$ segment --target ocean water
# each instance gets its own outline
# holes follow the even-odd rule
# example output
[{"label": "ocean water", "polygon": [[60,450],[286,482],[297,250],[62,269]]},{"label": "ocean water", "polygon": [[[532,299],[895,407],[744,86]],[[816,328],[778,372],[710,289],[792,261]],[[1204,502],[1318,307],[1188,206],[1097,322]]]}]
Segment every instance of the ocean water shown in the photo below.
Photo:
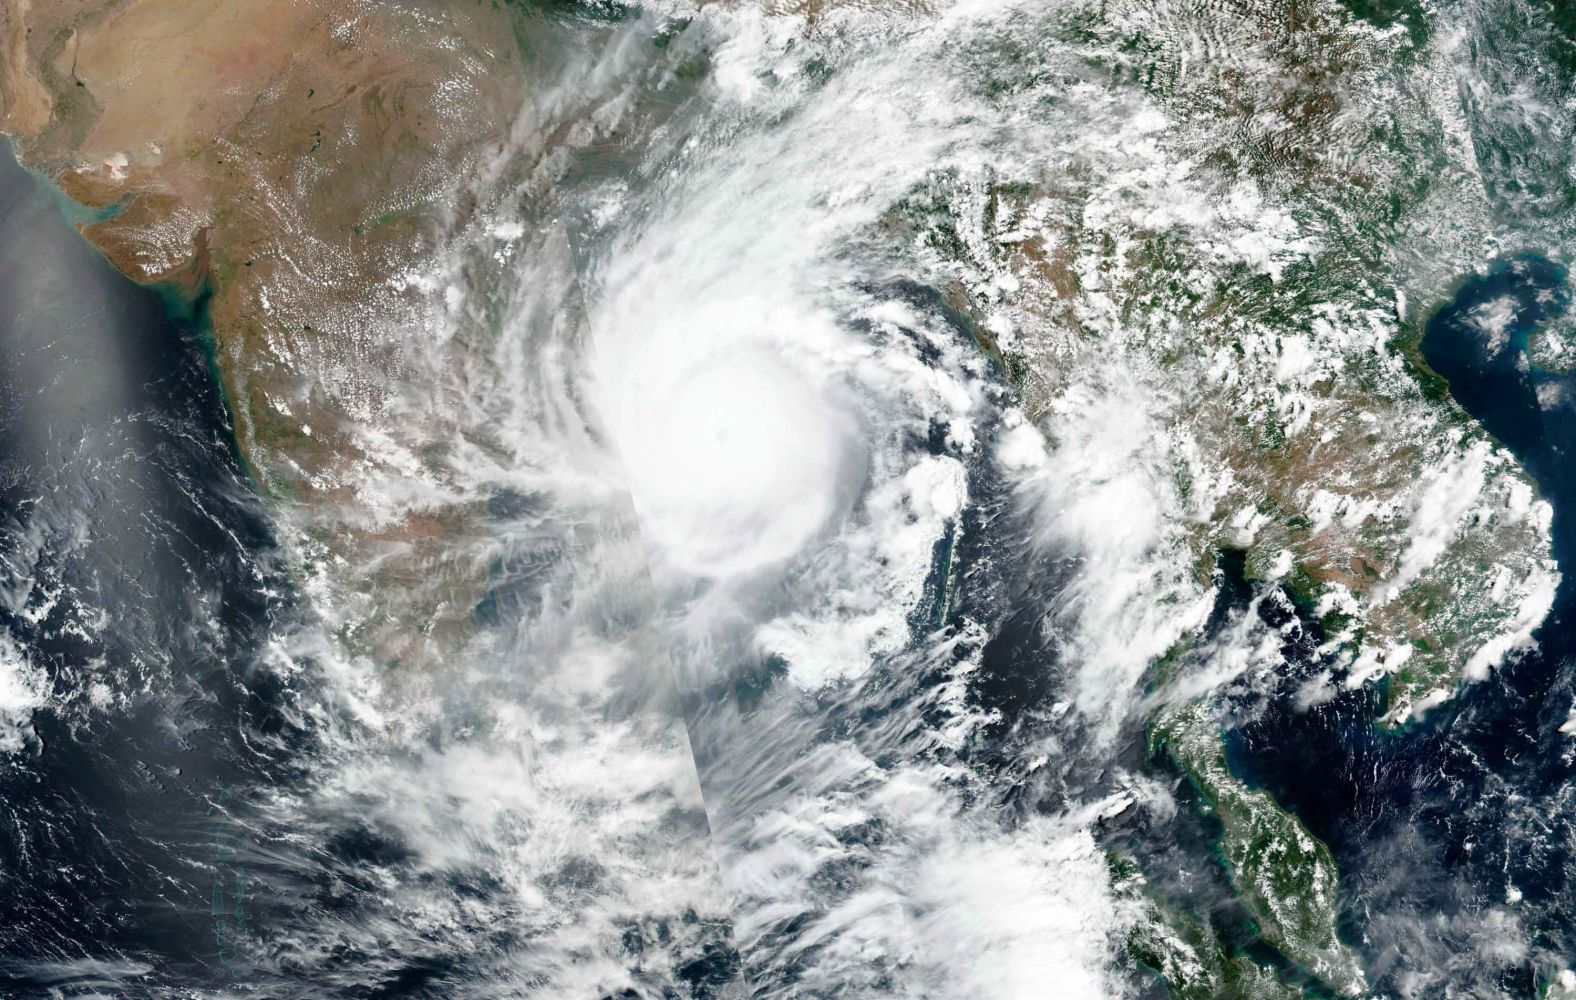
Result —
[{"label": "ocean water", "polygon": [[1554,549],[1563,577],[1553,609],[1536,636],[1536,648],[1400,731],[1380,728],[1381,691],[1352,691],[1305,712],[1293,703],[1297,683],[1325,665],[1315,651],[1325,636],[1305,614],[1284,651],[1289,664],[1280,701],[1244,712],[1243,724],[1227,732],[1233,769],[1290,808],[1334,851],[1342,870],[1346,927],[1353,940],[1365,940],[1378,988],[1404,989],[1407,967],[1425,957],[1462,985],[1491,995],[1536,996],[1576,944],[1569,887],[1576,872],[1576,828],[1572,824],[1572,751],[1564,731],[1576,692],[1576,560],[1576,482],[1569,457],[1576,438],[1572,375],[1540,369],[1528,359],[1529,338],[1563,317],[1571,299],[1567,268],[1540,253],[1503,257],[1462,280],[1452,298],[1431,311],[1421,345],[1424,359],[1447,383],[1453,400],[1523,462],[1554,509]]},{"label": "ocean water", "polygon": [[[370,456],[393,440],[423,461],[355,469],[362,508],[259,512],[235,457],[200,332],[119,278],[73,234],[31,178],[7,166],[0,262],[5,552],[1,651],[0,994],[23,996],[496,997],[1160,997],[1166,990],[1124,950],[1137,907],[1112,889],[1108,851],[1136,858],[1151,892],[1312,996],[1323,989],[1264,942],[1220,861],[1221,824],[1177,771],[1147,750],[1155,661],[1175,646],[1223,644],[1250,617],[1278,641],[1274,667],[1220,680],[1232,769],[1296,812],[1336,852],[1345,934],[1378,990],[1401,996],[1528,996],[1570,956],[1568,751],[1570,583],[1531,654],[1400,732],[1378,727],[1383,689],[1344,693],[1303,711],[1300,682],[1331,668],[1316,622],[1227,550],[1211,579],[1183,540],[1175,398],[1206,375],[1148,340],[1210,331],[1129,324],[1110,300],[1146,288],[1127,241],[1163,231],[1188,268],[1249,301],[1304,280],[1297,308],[1340,298],[1353,342],[1393,323],[1389,294],[1319,283],[1352,255],[1339,245],[1298,271],[1336,229],[1298,229],[1320,191],[1259,192],[1198,171],[1220,129],[1186,122],[1197,49],[1251,75],[1264,51],[1146,21],[1152,5],[959,5],[942,10],[819,10],[808,22],[715,5],[686,10],[551,5],[521,10],[521,35],[534,54],[533,108],[489,169],[454,181],[471,206],[436,256],[401,276],[410,312],[374,330],[414,375],[359,432]],[[1438,300],[1422,349],[1465,413],[1518,453],[1555,507],[1556,552],[1567,567],[1564,377],[1520,364],[1526,338],[1565,309],[1564,270],[1528,255],[1462,279]],[[393,522],[413,512],[464,526],[423,571],[486,566],[485,592],[445,670],[380,686],[380,667],[346,648],[377,560],[329,571],[310,533],[356,528],[370,513]],[[1015,379],[965,312],[1035,328],[1059,350],[1053,404],[1030,423]],[[998,254],[1033,239],[1080,268],[1074,315],[1008,308],[1024,286]],[[1142,68],[1129,37],[1182,49],[1176,74]],[[1007,224],[997,213],[1016,190],[1046,192],[1029,212]],[[1376,351],[1351,342],[1328,350],[1356,368]],[[1391,37],[1348,31],[1345,42],[1390,53]]]},{"label": "ocean water", "polygon": [[[476,639],[454,655],[467,669],[372,709],[348,696],[343,659],[324,633],[343,623],[300,597],[279,532],[292,528],[286,508],[264,511],[239,460],[203,329],[202,301],[186,302],[129,283],[76,233],[45,185],[8,158],[0,168],[0,452],[5,476],[0,504],[0,898],[0,996],[19,997],[251,995],[273,997],[519,996],[523,990],[680,992],[688,996],[726,996],[739,980],[671,680],[658,649],[639,636],[644,568],[606,512],[569,516],[517,479],[484,483],[490,587],[474,612]],[[645,646],[658,666],[619,672],[622,659]]]},{"label": "ocean water", "polygon": [[159,295],[129,283],[73,231],[43,183],[19,167],[7,146],[0,160],[0,608],[0,739],[11,749],[0,768],[0,990],[6,996],[89,995],[97,985],[170,979],[195,985],[231,979],[233,924],[248,920],[248,878],[231,846],[248,838],[238,825],[252,782],[284,778],[289,740],[273,675],[252,669],[266,636],[287,603],[282,579],[270,566],[271,536],[233,451],[232,433],[197,330],[171,320]]}]

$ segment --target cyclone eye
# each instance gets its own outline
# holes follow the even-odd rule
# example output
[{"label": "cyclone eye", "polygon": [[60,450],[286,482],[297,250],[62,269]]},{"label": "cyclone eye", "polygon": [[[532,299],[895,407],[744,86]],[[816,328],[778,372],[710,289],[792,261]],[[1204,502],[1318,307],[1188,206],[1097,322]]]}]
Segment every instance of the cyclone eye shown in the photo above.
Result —
[{"label": "cyclone eye", "polygon": [[799,552],[832,517],[847,489],[854,446],[847,416],[809,376],[780,354],[760,345],[730,350],[713,349],[700,354],[641,352],[644,357],[614,367],[622,385],[612,421],[642,530],[663,567],[694,576],[714,578],[745,575],[775,566]]}]

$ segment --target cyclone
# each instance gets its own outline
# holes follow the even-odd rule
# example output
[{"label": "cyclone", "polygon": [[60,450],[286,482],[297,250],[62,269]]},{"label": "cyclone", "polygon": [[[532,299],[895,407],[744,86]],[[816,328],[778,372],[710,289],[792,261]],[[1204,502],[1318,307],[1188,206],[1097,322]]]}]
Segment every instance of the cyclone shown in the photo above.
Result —
[{"label": "cyclone", "polygon": [[[798,553],[859,489],[858,437],[853,417],[837,403],[833,387],[819,386],[767,344],[732,343],[723,332],[670,320],[685,336],[639,336],[639,349],[624,355],[616,339],[598,352],[617,356],[603,361],[600,390],[608,400],[609,423],[629,477],[631,496],[640,517],[643,535],[658,549],[657,561],[685,573],[712,578],[744,575],[772,568]],[[743,310],[727,309],[725,315],[738,316]]]},{"label": "cyclone", "polygon": [[1553,0],[902,2],[207,4],[175,0],[35,0],[0,11],[0,371],[0,996],[24,998],[1031,998],[1576,997],[1572,773],[1576,710],[1569,429],[1576,22]]}]

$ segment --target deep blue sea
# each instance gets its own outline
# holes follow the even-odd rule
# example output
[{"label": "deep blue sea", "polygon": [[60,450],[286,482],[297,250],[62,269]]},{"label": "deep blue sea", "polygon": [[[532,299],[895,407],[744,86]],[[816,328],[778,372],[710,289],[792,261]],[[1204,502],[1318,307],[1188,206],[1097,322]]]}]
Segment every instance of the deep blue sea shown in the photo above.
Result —
[{"label": "deep blue sea", "polygon": [[[173,320],[162,296],[129,282],[73,231],[45,184],[22,169],[3,146],[0,168],[0,635],[48,679],[48,696],[33,718],[25,749],[0,763],[0,997],[78,996],[112,984],[216,984],[244,979],[245,967],[233,939],[253,918],[241,825],[254,783],[287,776],[292,736],[271,674],[251,668],[264,638],[284,608],[285,584],[269,566],[270,535],[233,448],[233,436],[197,325]],[[201,301],[186,305],[200,319]]]},{"label": "deep blue sea", "polygon": [[[1366,957],[1375,987],[1398,989],[1399,956],[1436,953],[1442,970],[1459,963],[1459,981],[1469,983],[1493,962],[1474,969],[1474,953],[1519,930],[1534,946],[1495,978],[1491,988],[1511,996],[1535,996],[1576,946],[1576,910],[1568,890],[1575,873],[1571,737],[1557,731],[1571,712],[1576,651],[1576,473],[1568,459],[1576,437],[1576,376],[1540,370],[1526,358],[1528,339],[1541,325],[1559,318],[1570,304],[1566,269],[1544,256],[1530,253],[1495,261],[1484,273],[1469,276],[1428,321],[1420,349],[1427,364],[1445,380],[1456,403],[1523,462],[1554,509],[1554,551],[1564,577],[1553,612],[1537,636],[1539,648],[1400,732],[1378,727],[1383,702],[1376,692],[1353,692],[1306,712],[1294,708],[1291,695],[1299,676],[1288,676],[1280,700],[1227,735],[1232,767],[1241,777],[1268,790],[1332,847],[1342,871],[1345,931]],[[1306,616],[1284,652],[1308,674],[1322,667],[1314,651],[1324,637]],[[1490,302],[1509,307],[1508,340],[1497,344],[1475,320]]]},{"label": "deep blue sea", "polygon": [[[6,153],[0,159],[0,631],[49,678],[49,699],[34,716],[26,750],[0,765],[0,997],[89,996],[96,988],[245,986],[251,973],[245,946],[270,922],[259,873],[255,790],[290,782],[309,753],[273,674],[256,666],[264,644],[291,612],[288,583],[273,564],[270,532],[234,450],[232,430],[210,368],[199,300],[172,318],[168,299],[128,282],[74,233],[46,188]],[[1520,458],[1554,508],[1555,553],[1566,579],[1533,653],[1401,732],[1381,729],[1382,692],[1356,691],[1304,712],[1293,704],[1299,673],[1227,734],[1232,768],[1294,811],[1333,849],[1341,869],[1346,930],[1380,990],[1398,987],[1391,974],[1433,952],[1470,982],[1474,952],[1510,921],[1535,947],[1495,978],[1497,991],[1530,997],[1576,943],[1569,889],[1576,867],[1571,738],[1559,733],[1576,697],[1576,477],[1567,456],[1576,439],[1576,378],[1527,364],[1527,338],[1569,308],[1568,273],[1547,257],[1527,253],[1468,277],[1427,323],[1421,353],[1466,413]],[[996,714],[974,759],[981,768],[1005,767],[1034,732],[1036,708],[1055,698],[1056,675],[1038,627],[1042,606],[1021,598],[1015,577],[989,597],[1020,608],[985,646],[974,696]],[[1104,834],[1113,842],[1149,845],[1142,863],[1161,891],[1186,897],[1231,943],[1295,981],[1301,976],[1261,944],[1212,853],[1219,825],[1201,810],[1180,809],[1168,829],[1122,827],[1149,819],[1114,817]],[[936,593],[924,609],[924,624],[959,618],[938,590],[955,559],[966,580],[1002,542],[975,519],[937,556]],[[1212,628],[1253,600],[1240,555],[1221,560],[1222,594]],[[1305,615],[1284,652],[1306,675],[1321,670],[1319,625]],[[1026,812],[1052,807],[1029,779],[1003,774],[1003,805]],[[1512,303],[1507,343],[1495,348],[1472,317],[1488,302]],[[1141,732],[1121,765],[1175,779],[1145,755]],[[353,861],[386,848],[348,836],[334,848]],[[1055,590],[1058,568],[1036,567],[1037,594]],[[1298,613],[1266,601],[1258,609],[1273,626]],[[331,894],[306,885],[299,897],[331,910]],[[1068,787],[1097,786],[1106,776],[1068,774]],[[508,612],[495,595],[479,615]]]}]

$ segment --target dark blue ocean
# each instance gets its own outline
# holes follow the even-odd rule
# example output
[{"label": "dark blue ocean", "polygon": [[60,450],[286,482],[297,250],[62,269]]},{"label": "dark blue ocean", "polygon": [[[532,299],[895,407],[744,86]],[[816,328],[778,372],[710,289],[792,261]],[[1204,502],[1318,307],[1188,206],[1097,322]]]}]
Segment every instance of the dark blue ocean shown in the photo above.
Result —
[{"label": "dark blue ocean", "polygon": [[25,733],[26,747],[0,761],[0,997],[124,995],[168,983],[191,987],[245,981],[247,960],[239,946],[257,915],[246,858],[258,850],[248,826],[252,789],[288,779],[301,733],[287,721],[288,698],[270,672],[256,667],[261,645],[288,608],[288,587],[272,566],[270,533],[233,447],[233,434],[210,367],[200,300],[178,304],[126,280],[73,230],[45,185],[19,167],[7,147],[0,149],[0,635],[47,679],[47,694]]},{"label": "dark blue ocean", "polygon": [[[49,698],[33,716],[25,750],[0,763],[0,997],[256,986],[250,955],[268,937],[279,886],[265,869],[271,832],[257,793],[299,780],[312,748],[289,691],[260,661],[268,641],[296,614],[263,514],[233,447],[233,432],[211,369],[200,301],[178,303],[128,282],[71,230],[49,193],[7,155],[0,156],[0,629],[49,678]],[[1566,269],[1541,255],[1520,255],[1467,278],[1427,323],[1421,353],[1462,409],[1521,459],[1554,509],[1554,551],[1566,578],[1535,652],[1400,732],[1379,727],[1383,691],[1357,691],[1302,712],[1293,696],[1302,677],[1324,669],[1317,621],[1273,601],[1256,606],[1271,626],[1301,617],[1284,652],[1301,671],[1227,733],[1230,762],[1240,777],[1268,790],[1332,847],[1341,869],[1345,930],[1377,989],[1400,991],[1399,974],[1430,954],[1472,995],[1495,935],[1533,941],[1533,949],[1489,970],[1495,991],[1530,997],[1576,947],[1576,917],[1567,890],[1576,865],[1571,738],[1559,732],[1576,698],[1576,478],[1567,457],[1576,439],[1576,378],[1527,364],[1527,338],[1570,306]],[[956,547],[937,551],[938,581],[957,563],[965,595],[1016,608],[986,645],[972,697],[998,714],[971,758],[982,768],[1000,767],[1002,804],[1009,811],[1055,811],[1040,780],[1008,773],[1058,689],[1039,624],[1044,609],[999,579],[979,579],[1004,530],[971,513]],[[1108,824],[1107,839],[1139,853],[1155,884],[1210,920],[1232,946],[1303,980],[1259,941],[1212,852],[1219,826],[1203,809],[1181,809],[1165,828],[1136,813]],[[1239,554],[1221,559],[1221,601],[1211,628],[1252,605]],[[1509,346],[1493,351],[1469,317],[1486,302],[1513,299]],[[393,851],[361,833],[337,840],[324,869]],[[325,881],[293,887],[296,902],[325,915],[347,902]],[[1174,780],[1135,731],[1121,766]],[[1035,593],[1049,593],[1074,566],[1033,566]],[[960,619],[935,590],[921,625]],[[414,976],[369,996],[427,996]],[[1106,775],[1068,776],[1069,794],[1102,783]],[[268,995],[319,996],[307,982]]]},{"label": "dark blue ocean", "polygon": [[[1305,673],[1288,676],[1279,700],[1227,734],[1231,765],[1240,776],[1269,791],[1332,847],[1341,869],[1346,937],[1362,952],[1374,987],[1400,991],[1399,973],[1429,956],[1471,995],[1535,996],[1576,949],[1576,907],[1569,891],[1576,866],[1571,737],[1558,731],[1572,709],[1576,656],[1576,472],[1569,460],[1576,438],[1576,376],[1541,370],[1527,359],[1528,337],[1566,312],[1570,298],[1567,269],[1544,256],[1530,253],[1495,261],[1484,273],[1468,277],[1427,322],[1421,353],[1461,408],[1518,457],[1554,510],[1554,552],[1564,578],[1553,611],[1536,636],[1539,648],[1401,731],[1382,729],[1376,721],[1384,708],[1380,692],[1355,692],[1305,712],[1294,707],[1291,695],[1299,679],[1323,667],[1314,652],[1324,637],[1306,615],[1284,651]],[[1494,345],[1473,318],[1474,312],[1497,299],[1513,303],[1508,344]],[[1496,947],[1503,964],[1481,960],[1482,949]],[[1524,953],[1508,942],[1525,937],[1533,943]]]}]

